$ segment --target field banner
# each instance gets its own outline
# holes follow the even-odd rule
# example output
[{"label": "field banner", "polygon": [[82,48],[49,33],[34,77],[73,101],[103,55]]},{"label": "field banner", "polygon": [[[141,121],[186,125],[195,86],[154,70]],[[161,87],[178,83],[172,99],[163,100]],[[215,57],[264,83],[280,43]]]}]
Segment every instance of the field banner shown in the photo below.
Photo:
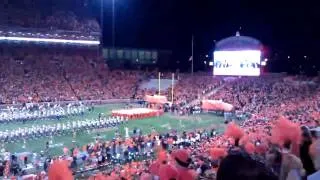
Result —
[{"label": "field banner", "polygon": [[222,111],[229,112],[233,110],[233,105],[232,105],[228,103],[226,103],[220,100],[202,100],[202,109],[209,110]]},{"label": "field banner", "polygon": [[166,96],[156,95],[152,96],[150,95],[146,95],[145,97],[145,101],[150,102],[148,103],[152,103],[163,104],[168,102],[167,99],[167,97]]}]

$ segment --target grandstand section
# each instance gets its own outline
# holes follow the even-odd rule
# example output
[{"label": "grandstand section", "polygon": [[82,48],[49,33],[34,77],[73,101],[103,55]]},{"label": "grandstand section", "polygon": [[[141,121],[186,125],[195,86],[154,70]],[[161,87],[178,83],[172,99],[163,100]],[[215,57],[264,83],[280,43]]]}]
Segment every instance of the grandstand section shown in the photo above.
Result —
[{"label": "grandstand section", "polygon": [[[89,9],[84,6],[84,1],[79,1],[80,3],[71,3],[59,0],[55,2],[55,6],[49,11],[43,11],[42,8],[44,5],[42,1],[34,0],[24,0],[23,6],[20,5],[21,1],[12,0],[10,3],[4,1],[5,6],[0,6],[0,42],[5,42],[50,43],[94,45],[96,46],[100,44],[101,31],[98,23],[94,17],[90,14]],[[71,6],[74,11],[69,11]]]}]

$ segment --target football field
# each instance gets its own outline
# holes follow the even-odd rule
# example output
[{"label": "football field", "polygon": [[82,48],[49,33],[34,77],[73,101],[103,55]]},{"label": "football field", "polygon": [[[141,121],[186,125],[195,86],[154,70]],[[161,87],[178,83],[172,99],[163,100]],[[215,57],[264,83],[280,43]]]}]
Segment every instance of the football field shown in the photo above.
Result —
[{"label": "football field", "polygon": [[[169,132],[172,130],[176,130],[179,132],[202,128],[214,128],[218,131],[223,131],[224,127],[224,121],[222,117],[211,114],[201,114],[189,116],[177,116],[170,113],[166,113],[159,117],[136,120],[131,120],[127,123],[122,124],[116,128],[95,129],[90,131],[78,132],[74,137],[72,133],[67,135],[55,136],[53,138],[47,137],[42,137],[42,138],[26,140],[26,142],[21,141],[12,143],[7,143],[3,147],[14,153],[27,152],[36,152],[38,153],[44,150],[46,142],[52,141],[48,152],[53,155],[63,154],[63,148],[66,147],[71,148],[74,143],[72,142],[75,138],[75,144],[80,147],[86,144],[94,141],[98,134],[100,134],[101,139],[110,140],[114,138],[115,132],[118,129],[121,135],[125,136],[125,127],[129,128],[129,133],[131,134],[134,128],[140,128],[143,134],[147,134],[151,132],[153,127],[158,132]],[[20,127],[31,127],[34,125],[54,124],[64,122],[69,122],[87,119],[97,119],[99,113],[104,113],[104,115],[111,114],[111,110],[124,108],[124,104],[110,104],[108,105],[95,106],[94,110],[90,112],[86,112],[83,116],[81,115],[64,117],[60,120],[37,120],[24,123],[20,122],[0,125],[0,129],[1,131],[17,129]]]}]

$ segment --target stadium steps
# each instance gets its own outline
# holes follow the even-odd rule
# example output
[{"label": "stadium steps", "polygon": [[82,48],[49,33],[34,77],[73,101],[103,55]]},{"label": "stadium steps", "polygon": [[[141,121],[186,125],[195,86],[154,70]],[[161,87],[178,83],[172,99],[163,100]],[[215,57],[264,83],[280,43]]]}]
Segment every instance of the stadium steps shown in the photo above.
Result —
[{"label": "stadium steps", "polygon": [[141,79],[139,79],[136,83],[134,87],[134,90],[133,97],[131,98],[135,99],[138,93],[139,88],[141,83],[142,83],[143,80]]},{"label": "stadium steps", "polygon": [[61,68],[60,68],[62,71],[63,78],[64,78],[72,91],[75,97],[79,100],[80,100],[80,98],[75,91],[72,85],[71,84],[70,82],[69,84],[69,80],[66,76],[66,71],[65,70],[61,65]]}]

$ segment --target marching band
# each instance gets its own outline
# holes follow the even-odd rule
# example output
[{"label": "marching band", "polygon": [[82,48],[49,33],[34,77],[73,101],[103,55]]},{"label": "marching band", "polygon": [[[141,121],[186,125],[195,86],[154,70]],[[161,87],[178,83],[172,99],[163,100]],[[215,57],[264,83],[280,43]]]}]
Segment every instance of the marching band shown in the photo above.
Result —
[{"label": "marching band", "polygon": [[0,123],[9,123],[15,121],[28,121],[40,119],[51,118],[57,118],[65,116],[73,115],[83,113],[89,108],[81,103],[70,103],[65,106],[64,106],[60,104],[52,104],[48,103],[44,104],[37,104],[29,103],[20,108],[16,108],[7,106],[7,108],[0,111]]},{"label": "marching band", "polygon": [[[99,115],[96,119],[89,119],[70,121],[64,122],[60,121],[56,121],[57,123],[42,125],[34,125],[27,127],[19,127],[16,129],[4,129],[0,130],[0,142],[7,143],[20,141],[24,141],[28,139],[35,139],[43,137],[49,137],[69,134],[78,131],[89,130],[103,128],[109,128],[117,126],[123,123],[128,121],[128,118],[118,116],[108,117]],[[61,117],[79,114],[83,113],[87,110],[89,110],[89,108],[81,103],[66,104],[68,105],[64,106],[58,104],[54,104],[38,105],[36,104],[25,106],[19,109],[20,108],[6,107],[8,108],[0,113],[0,123],[6,123],[31,121],[38,120],[58,119]]]}]

